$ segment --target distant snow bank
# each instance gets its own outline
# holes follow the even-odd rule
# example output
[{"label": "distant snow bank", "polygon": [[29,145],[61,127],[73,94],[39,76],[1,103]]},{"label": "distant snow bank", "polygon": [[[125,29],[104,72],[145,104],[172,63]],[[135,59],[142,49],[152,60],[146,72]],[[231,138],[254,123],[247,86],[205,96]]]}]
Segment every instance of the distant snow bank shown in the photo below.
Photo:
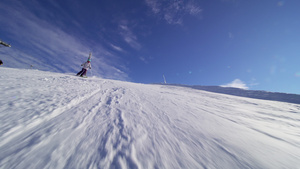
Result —
[{"label": "distant snow bank", "polygon": [[262,100],[239,97],[174,86],[160,85],[147,85],[96,78],[82,78],[72,75],[32,70],[11,69],[0,67],[0,168],[7,168],[22,169],[26,168],[35,169],[47,168],[54,169],[72,169],[95,168],[108,169],[112,168],[149,169],[155,168],[166,169],[188,168],[193,169],[208,168],[212,169],[227,168],[283,168],[296,169],[300,168],[300,105],[288,103]]},{"label": "distant snow bank", "polygon": [[194,85],[190,86],[188,85],[168,84],[162,84],[165,85],[178,86],[191,88],[201,90],[218,93],[226,94],[235,96],[239,96],[243,97],[259,99],[268,100],[278,101],[290,103],[300,104],[300,95],[294,94],[283,93],[275,92],[262,91],[254,90],[246,90],[238,88],[229,87],[217,86],[206,86]]}]

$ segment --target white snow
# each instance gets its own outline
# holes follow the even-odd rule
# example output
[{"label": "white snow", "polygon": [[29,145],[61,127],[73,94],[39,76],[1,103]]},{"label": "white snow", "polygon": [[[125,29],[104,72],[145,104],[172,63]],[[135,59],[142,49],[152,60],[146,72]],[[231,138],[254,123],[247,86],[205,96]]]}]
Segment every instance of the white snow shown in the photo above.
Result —
[{"label": "white snow", "polygon": [[94,77],[82,78],[73,75],[39,71],[6,68],[2,67],[0,71],[0,168],[34,169],[49,168],[55,169],[64,168],[76,169],[93,168],[123,168],[138,169],[166,168],[170,169],[185,168],[231,168],[281,168],[300,169],[300,105],[281,102],[253,99],[208,92],[184,87],[138,84],[104,79]]}]

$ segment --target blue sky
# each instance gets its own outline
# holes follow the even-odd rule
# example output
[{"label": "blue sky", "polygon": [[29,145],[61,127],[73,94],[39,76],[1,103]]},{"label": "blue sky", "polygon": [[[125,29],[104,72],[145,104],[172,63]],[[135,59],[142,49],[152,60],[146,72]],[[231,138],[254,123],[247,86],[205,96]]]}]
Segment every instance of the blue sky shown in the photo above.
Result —
[{"label": "blue sky", "polygon": [[4,66],[26,68],[32,65],[37,69],[76,74],[81,69],[80,64],[86,60],[90,50],[93,54],[92,64],[93,70],[88,72],[89,76],[94,75],[106,78],[130,81],[141,83],[162,83],[164,74],[168,83],[173,83],[193,85],[213,85],[232,86],[254,90],[262,90],[300,94],[300,14],[299,10],[300,0],[288,0],[284,1],[272,0],[263,1],[259,0],[250,1],[238,0],[96,0],[83,1],[77,0],[30,0],[26,1],[2,0],[0,4],[0,39],[11,44],[11,48],[0,48],[0,57],[4,62]]}]

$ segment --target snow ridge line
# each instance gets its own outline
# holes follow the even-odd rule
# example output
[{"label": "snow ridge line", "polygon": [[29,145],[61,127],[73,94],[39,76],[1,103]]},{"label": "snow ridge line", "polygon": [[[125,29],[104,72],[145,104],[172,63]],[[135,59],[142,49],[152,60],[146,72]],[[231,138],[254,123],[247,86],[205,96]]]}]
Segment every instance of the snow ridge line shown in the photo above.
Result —
[{"label": "snow ridge line", "polygon": [[52,111],[52,113],[44,116],[30,123],[26,126],[17,126],[11,131],[6,132],[2,137],[3,139],[0,144],[0,148],[1,147],[6,144],[11,140],[22,133],[26,133],[35,127],[58,116],[60,115],[67,110],[68,110],[84,101],[85,100],[95,95],[100,92],[101,92],[101,89],[98,89],[94,91],[83,96],[84,97],[79,97],[72,100],[66,105],[58,108]]}]

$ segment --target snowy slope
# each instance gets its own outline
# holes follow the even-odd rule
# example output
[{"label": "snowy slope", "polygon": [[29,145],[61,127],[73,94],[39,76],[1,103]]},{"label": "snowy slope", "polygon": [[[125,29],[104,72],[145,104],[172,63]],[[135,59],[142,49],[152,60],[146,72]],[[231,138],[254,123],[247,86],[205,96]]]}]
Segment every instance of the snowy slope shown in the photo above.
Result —
[{"label": "snowy slope", "polygon": [[172,169],[183,168],[300,168],[300,105],[288,103],[253,99],[214,93],[182,87],[138,84],[97,78],[82,78],[71,75],[31,70],[0,68],[0,168],[28,168],[32,169],[51,168],[81,168],[168,168]]}]

